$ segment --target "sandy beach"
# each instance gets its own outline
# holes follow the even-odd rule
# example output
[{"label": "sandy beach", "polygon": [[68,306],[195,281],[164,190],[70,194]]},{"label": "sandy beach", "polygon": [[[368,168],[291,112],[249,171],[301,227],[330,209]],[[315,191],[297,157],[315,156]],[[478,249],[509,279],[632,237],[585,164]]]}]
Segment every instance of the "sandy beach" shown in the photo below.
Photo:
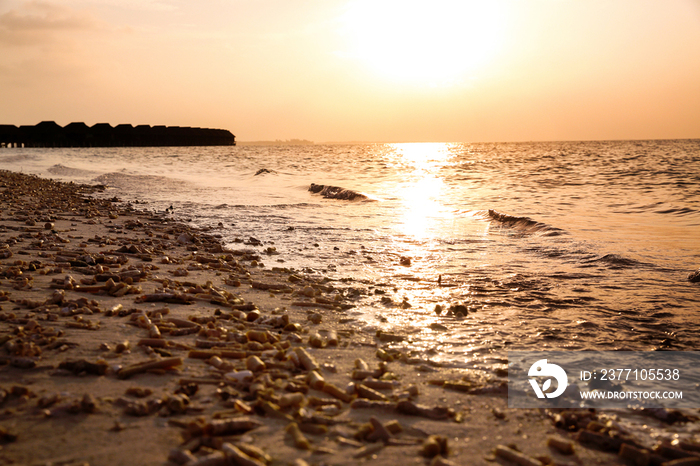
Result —
[{"label": "sandy beach", "polygon": [[[240,250],[223,247],[216,229],[196,230],[165,216],[155,216],[115,199],[103,200],[90,196],[101,188],[61,183],[10,172],[0,172],[0,464],[55,465],[266,465],[331,465],[372,464],[469,465],[696,464],[678,457],[698,455],[698,445],[663,443],[672,439],[632,436],[618,426],[614,415],[589,411],[508,409],[507,404],[507,361],[493,371],[454,369],[393,349],[391,344],[411,337],[401,333],[370,333],[359,330],[345,311],[353,306],[353,287],[363,286],[348,280],[315,280],[298,271],[275,267],[275,249],[241,244]],[[663,429],[663,421],[649,416],[649,425]]]}]

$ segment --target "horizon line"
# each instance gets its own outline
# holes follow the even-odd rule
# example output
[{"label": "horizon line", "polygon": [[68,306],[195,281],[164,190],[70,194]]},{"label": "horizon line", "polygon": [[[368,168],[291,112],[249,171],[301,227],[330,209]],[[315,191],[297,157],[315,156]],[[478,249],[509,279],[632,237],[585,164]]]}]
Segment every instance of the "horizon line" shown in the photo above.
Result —
[{"label": "horizon line", "polygon": [[[553,143],[557,142],[564,143],[593,142],[652,141],[689,141],[700,140],[700,136],[696,137],[667,138],[637,138],[627,139],[623,138],[611,139],[572,139],[568,140],[564,139],[538,140],[510,140],[490,141],[486,140],[480,141],[442,141],[438,140],[432,141],[414,141],[386,140],[382,141],[362,140],[332,141],[327,141],[317,142],[306,139],[299,139],[295,138],[286,140],[237,140],[237,144],[241,145],[250,144],[255,144],[264,145],[265,143],[277,145],[321,145],[344,144],[486,144],[515,143]],[[291,142],[293,141],[305,141],[309,144]]]}]

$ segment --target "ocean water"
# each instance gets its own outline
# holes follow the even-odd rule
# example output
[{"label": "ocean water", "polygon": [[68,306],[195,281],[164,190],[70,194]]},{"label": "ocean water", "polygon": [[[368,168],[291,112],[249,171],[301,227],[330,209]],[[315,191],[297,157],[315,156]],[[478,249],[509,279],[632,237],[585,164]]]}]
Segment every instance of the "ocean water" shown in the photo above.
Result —
[{"label": "ocean water", "polygon": [[[173,217],[202,226],[213,226],[231,248],[276,249],[278,254],[263,257],[264,267],[286,267],[331,280],[356,306],[346,312],[360,328],[408,332],[409,341],[399,344],[421,356],[456,366],[504,362],[507,350],[700,350],[700,285],[688,282],[687,275],[700,267],[700,140],[450,144],[337,144],[333,145],[144,148],[0,149],[0,168],[69,181],[106,184],[105,197],[116,196],[143,209],[161,212],[173,206]],[[369,199],[352,201],[325,199],[307,190],[311,183],[338,186],[366,194]],[[434,311],[437,304],[446,309],[452,304],[464,304],[470,312],[462,318]],[[262,242],[262,246],[242,244],[252,237]]]}]

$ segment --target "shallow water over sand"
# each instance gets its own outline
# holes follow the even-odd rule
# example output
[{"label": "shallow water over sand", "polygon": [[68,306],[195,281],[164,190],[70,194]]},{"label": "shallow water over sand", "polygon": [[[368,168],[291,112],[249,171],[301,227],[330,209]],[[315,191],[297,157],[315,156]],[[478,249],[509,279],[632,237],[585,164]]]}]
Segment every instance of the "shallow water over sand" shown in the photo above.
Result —
[{"label": "shallow water over sand", "polygon": [[[336,284],[346,295],[355,296],[356,308],[347,312],[362,326],[407,331],[411,336],[405,345],[431,358],[461,364],[504,358],[508,349],[547,349],[698,350],[697,336],[700,330],[700,285],[687,282],[687,274],[700,266],[700,140],[686,141],[472,144],[368,144],[259,147],[40,149],[1,149],[0,168],[65,180],[107,184],[106,196],[139,203],[135,206],[161,212],[172,205],[175,217],[205,226],[224,225],[218,231],[232,248],[276,249],[279,254],[264,259],[266,267],[291,267],[334,279],[353,278]],[[306,190],[311,183],[340,186],[364,193],[370,201],[327,200]],[[435,313],[435,305],[447,306],[462,302],[470,312],[464,319]],[[262,246],[237,244],[252,237],[262,241]],[[263,167],[271,172],[255,175]]]}]

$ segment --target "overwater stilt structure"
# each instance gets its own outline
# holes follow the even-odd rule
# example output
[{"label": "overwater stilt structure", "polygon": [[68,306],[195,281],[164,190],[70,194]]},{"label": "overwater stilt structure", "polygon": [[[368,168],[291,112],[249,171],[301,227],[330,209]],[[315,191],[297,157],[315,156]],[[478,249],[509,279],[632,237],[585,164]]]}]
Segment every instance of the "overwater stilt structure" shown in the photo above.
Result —
[{"label": "overwater stilt structure", "polygon": [[0,147],[113,147],[162,146],[205,146],[236,145],[235,137],[229,130],[191,127],[160,126],[121,124],[114,127],[107,123],[99,123],[90,127],[81,122],[74,122],[62,127],[53,121],[44,121],[34,126],[0,125]]}]

